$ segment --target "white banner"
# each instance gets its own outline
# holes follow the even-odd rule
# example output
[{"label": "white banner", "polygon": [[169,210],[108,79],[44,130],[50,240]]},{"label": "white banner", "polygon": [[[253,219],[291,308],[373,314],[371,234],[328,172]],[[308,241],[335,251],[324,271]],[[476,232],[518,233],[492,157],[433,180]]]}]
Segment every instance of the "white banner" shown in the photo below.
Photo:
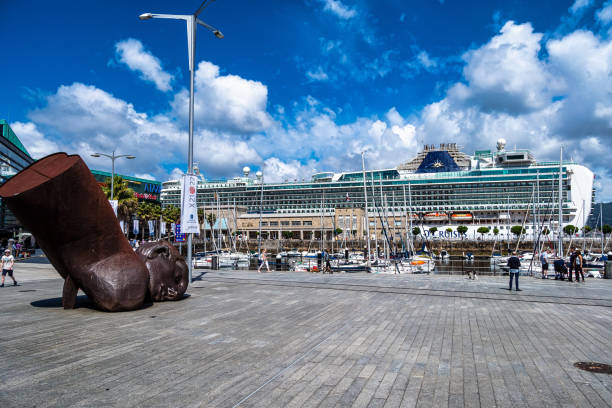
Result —
[{"label": "white banner", "polygon": [[162,221],[160,225],[160,233],[162,236],[166,234],[166,223]]},{"label": "white banner", "polygon": [[134,220],[133,223],[133,232],[136,236],[139,232],[139,220]]},{"label": "white banner", "polygon": [[175,223],[171,223],[171,227],[170,234],[173,235],[175,234],[176,226],[176,224]]},{"label": "white banner", "polygon": [[120,220],[120,228],[123,234],[124,233],[125,235],[125,228],[124,221],[122,220]]},{"label": "white banner", "polygon": [[149,236],[154,236],[154,222],[151,220],[149,220],[148,223],[149,232]]},{"label": "white banner", "polygon": [[111,206],[112,207],[115,214],[117,217],[118,205],[118,200],[109,200],[109,202]]},{"label": "white banner", "polygon": [[181,233],[195,233],[199,234],[200,229],[197,212],[197,185],[198,177],[194,175],[184,175],[182,181],[182,193],[181,216]]}]

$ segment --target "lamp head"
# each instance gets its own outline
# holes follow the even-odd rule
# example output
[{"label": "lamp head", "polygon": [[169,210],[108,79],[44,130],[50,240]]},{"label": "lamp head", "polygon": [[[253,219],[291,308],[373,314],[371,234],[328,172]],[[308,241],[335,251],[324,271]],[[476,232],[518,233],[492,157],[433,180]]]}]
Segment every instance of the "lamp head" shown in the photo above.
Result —
[{"label": "lamp head", "polygon": [[140,21],[141,20],[145,20],[152,19],[153,17],[152,13],[144,13],[139,16]]},{"label": "lamp head", "polygon": [[215,30],[214,32],[213,30],[213,34],[219,39],[225,38],[224,37],[224,36],[219,30]]},{"label": "lamp head", "polygon": [[263,174],[261,171],[257,171],[256,173],[256,177],[259,178],[260,178],[264,175]]},{"label": "lamp head", "polygon": [[100,154],[96,153],[90,155],[93,157],[100,157]]},{"label": "lamp head", "polygon": [[126,156],[127,159],[135,159],[135,156],[131,155]]}]

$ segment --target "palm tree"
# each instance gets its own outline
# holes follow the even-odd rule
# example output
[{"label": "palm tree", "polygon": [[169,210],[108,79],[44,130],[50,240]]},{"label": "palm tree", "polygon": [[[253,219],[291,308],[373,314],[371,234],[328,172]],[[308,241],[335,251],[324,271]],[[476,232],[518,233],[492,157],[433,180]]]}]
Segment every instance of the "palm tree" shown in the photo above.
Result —
[{"label": "palm tree", "polygon": [[205,214],[205,218],[209,225],[210,225],[211,231],[211,235],[212,241],[214,245],[214,246],[216,250],[216,246],[214,234],[214,225],[216,221],[216,216],[215,214],[211,212],[212,213]]},{"label": "palm tree", "polygon": [[[138,205],[138,201],[133,190],[128,185],[127,181],[122,178],[122,177],[115,175],[113,184],[114,186],[113,198],[118,201],[117,214],[118,219],[124,221],[125,224],[136,211]],[[111,181],[110,176],[101,187],[104,194],[105,194],[108,200],[111,196]]]},{"label": "palm tree", "polygon": [[[143,222],[143,224],[150,220],[158,219],[162,213],[161,207],[155,204],[147,202],[140,202],[138,206],[136,213]],[[142,241],[144,239],[144,224],[141,230]]]}]

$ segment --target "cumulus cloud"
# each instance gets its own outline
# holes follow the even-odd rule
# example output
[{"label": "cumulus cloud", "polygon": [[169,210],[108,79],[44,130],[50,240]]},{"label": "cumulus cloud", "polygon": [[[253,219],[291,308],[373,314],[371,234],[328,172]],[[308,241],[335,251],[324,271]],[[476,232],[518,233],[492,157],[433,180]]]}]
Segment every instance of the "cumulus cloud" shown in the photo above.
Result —
[{"label": "cumulus cloud", "polygon": [[36,124],[32,123],[15,122],[10,124],[11,127],[22,143],[33,158],[39,159],[50,154],[58,152],[60,149],[55,142],[46,138],[37,128]]},{"label": "cumulus cloud", "polygon": [[599,21],[603,24],[605,25],[609,24],[612,20],[612,1],[607,1],[601,9],[597,11],[596,16]]},{"label": "cumulus cloud", "polygon": [[[266,86],[260,82],[246,79],[236,75],[221,75],[218,66],[207,61],[203,61],[198,64],[195,75],[195,117],[199,125],[209,129],[216,129],[240,133],[250,133],[263,131],[272,122],[267,110],[267,103],[268,91]],[[175,114],[184,120],[188,117],[188,109],[189,91],[184,89],[176,94],[171,104]]]},{"label": "cumulus cloud", "polygon": [[116,57],[118,61],[126,65],[132,70],[140,74],[141,78],[146,81],[153,82],[158,89],[165,92],[172,89],[171,84],[173,76],[164,71],[158,58],[152,55],[149,51],[145,50],[143,44],[138,40],[131,38],[118,42],[115,46]]},{"label": "cumulus cloud", "polygon": [[581,11],[590,6],[593,2],[593,0],[575,0],[574,4],[569,9],[572,14],[574,14]]},{"label": "cumulus cloud", "polygon": [[321,0],[324,4],[324,11],[331,13],[341,19],[347,20],[355,17],[357,13],[355,9],[349,7],[344,4],[339,0]]},{"label": "cumulus cloud", "polygon": [[133,175],[135,176],[134,177],[143,179],[147,180],[151,180],[155,181],[156,179],[154,176],[148,173],[137,173]]}]

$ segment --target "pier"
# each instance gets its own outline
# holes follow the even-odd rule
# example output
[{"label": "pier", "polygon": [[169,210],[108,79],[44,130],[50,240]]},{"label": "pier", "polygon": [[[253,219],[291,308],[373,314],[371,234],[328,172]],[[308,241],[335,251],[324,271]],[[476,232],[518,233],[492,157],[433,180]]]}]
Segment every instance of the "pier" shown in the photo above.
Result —
[{"label": "pier", "polygon": [[584,284],[520,277],[521,292],[507,292],[507,276],[488,276],[472,281],[456,275],[406,275],[340,274],[328,275],[283,272],[259,273],[252,271],[196,271],[186,299],[176,302],[157,303],[141,310],[112,314],[93,310],[85,295],[79,296],[76,310],[61,309],[62,280],[49,264],[17,264],[15,276],[21,285],[0,288],[1,327],[0,334],[0,407],[98,407],[102,406],[191,407],[392,407],[431,406],[435,407],[552,406],[608,407],[612,402],[612,376],[579,370],[575,362],[612,363],[612,281],[591,278]]}]

